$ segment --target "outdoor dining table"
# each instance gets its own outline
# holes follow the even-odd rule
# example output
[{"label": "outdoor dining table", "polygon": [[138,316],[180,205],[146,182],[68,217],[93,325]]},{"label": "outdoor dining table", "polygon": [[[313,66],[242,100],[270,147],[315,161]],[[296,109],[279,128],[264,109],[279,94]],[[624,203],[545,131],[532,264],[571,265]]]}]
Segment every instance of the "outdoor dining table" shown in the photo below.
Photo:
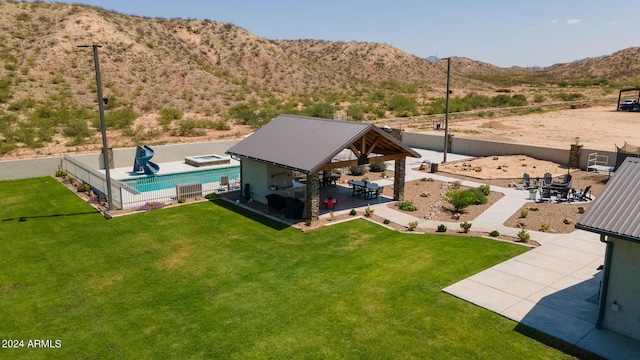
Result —
[{"label": "outdoor dining table", "polygon": [[380,186],[374,183],[361,181],[352,180],[347,183],[351,186],[352,192],[352,196],[363,194],[365,195],[365,197],[375,194],[378,195],[384,187]]}]

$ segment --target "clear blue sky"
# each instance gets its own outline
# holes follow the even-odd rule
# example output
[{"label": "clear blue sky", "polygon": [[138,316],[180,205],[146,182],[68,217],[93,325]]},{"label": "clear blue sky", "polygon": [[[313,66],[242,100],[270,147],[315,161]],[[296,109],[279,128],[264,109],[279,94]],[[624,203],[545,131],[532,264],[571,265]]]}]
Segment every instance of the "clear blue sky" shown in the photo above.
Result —
[{"label": "clear blue sky", "polygon": [[429,0],[184,0],[177,1],[164,0],[81,0],[64,2],[85,3],[121,13],[153,17],[196,19],[205,19],[237,25],[261,37],[269,39],[317,39],[335,41],[358,41],[387,43],[409,53],[422,57],[436,55],[440,57],[461,56],[503,67],[517,66],[544,66],[609,54],[626,48],[640,45],[640,2],[636,0],[462,0],[455,1]]}]

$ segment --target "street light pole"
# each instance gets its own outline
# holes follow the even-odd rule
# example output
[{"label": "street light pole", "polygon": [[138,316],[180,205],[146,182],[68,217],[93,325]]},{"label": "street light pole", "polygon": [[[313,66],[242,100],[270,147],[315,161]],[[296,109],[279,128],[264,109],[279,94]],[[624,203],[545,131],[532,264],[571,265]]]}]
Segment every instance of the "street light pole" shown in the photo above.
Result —
[{"label": "street light pole", "polygon": [[444,145],[443,165],[447,160],[447,155],[449,132],[449,109],[450,87],[450,62],[451,58],[449,56],[447,59],[447,79],[446,98],[445,121]]},{"label": "street light pole", "polygon": [[106,132],[106,128],[104,114],[104,101],[102,93],[100,71],[98,53],[98,49],[100,45],[95,44],[91,45],[81,45],[77,47],[85,48],[92,47],[95,66],[96,80],[98,101],[103,148],[103,159],[105,166],[106,183],[108,203],[108,211],[113,210],[113,201],[111,185],[110,168],[108,148]]}]

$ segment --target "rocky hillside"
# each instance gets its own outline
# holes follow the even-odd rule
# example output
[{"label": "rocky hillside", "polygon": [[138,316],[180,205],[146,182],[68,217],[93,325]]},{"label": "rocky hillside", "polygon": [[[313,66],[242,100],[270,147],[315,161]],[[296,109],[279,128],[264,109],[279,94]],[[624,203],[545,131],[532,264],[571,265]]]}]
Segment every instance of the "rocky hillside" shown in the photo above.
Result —
[{"label": "rocky hillside", "polygon": [[[241,135],[252,129],[237,127],[247,124],[254,128],[280,113],[302,111],[311,116],[329,116],[339,109],[345,111],[351,120],[370,120],[388,117],[429,114],[431,103],[441,101],[446,83],[446,59],[432,63],[386,44],[311,40],[267,40],[234,25],[211,21],[151,18],[125,15],[95,7],[71,4],[1,1],[0,9],[0,157],[58,153],[73,147],[81,151],[99,146],[99,139],[96,135],[96,83],[91,50],[77,46],[98,44],[104,97],[108,99],[108,125],[117,147],[152,141],[165,142],[203,140]],[[512,92],[531,102],[553,101],[521,85],[546,83],[556,92],[558,80],[607,78],[618,87],[638,83],[639,48],[631,48],[604,58],[588,59],[576,63],[555,65],[546,69],[502,68],[464,58],[453,58],[452,85],[456,97],[478,94],[495,97],[497,90],[513,86]]]}]

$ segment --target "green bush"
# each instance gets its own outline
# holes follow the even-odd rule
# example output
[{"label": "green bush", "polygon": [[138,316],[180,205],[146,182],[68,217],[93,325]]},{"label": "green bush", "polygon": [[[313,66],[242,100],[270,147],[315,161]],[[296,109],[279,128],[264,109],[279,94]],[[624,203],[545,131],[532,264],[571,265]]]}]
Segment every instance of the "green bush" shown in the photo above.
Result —
[{"label": "green bush", "polygon": [[[130,128],[138,115],[131,107],[128,107],[117,110],[110,111],[105,113],[105,125],[107,129],[113,129],[120,130]],[[91,119],[91,123],[94,128],[99,129],[101,128],[99,116],[93,116]]]},{"label": "green bush", "polygon": [[520,213],[519,217],[522,218],[526,218],[528,215],[528,210],[524,209],[520,211]]},{"label": "green bush", "polygon": [[540,227],[540,231],[543,232],[547,232],[550,228],[551,227],[547,224],[541,224]]},{"label": "green bush", "polygon": [[388,110],[392,111],[396,117],[405,117],[416,116],[420,114],[416,108],[414,100],[400,94],[395,94],[389,102],[388,106]]},{"label": "green bush", "polygon": [[413,231],[417,228],[418,224],[418,222],[417,221],[413,221],[408,223],[408,227],[409,231]]},{"label": "green bush", "polygon": [[357,176],[364,175],[366,172],[366,167],[363,165],[359,165],[357,166],[353,166],[349,168],[349,171],[351,175]]},{"label": "green bush", "polygon": [[384,219],[383,222],[383,224],[387,225],[390,224],[390,220],[388,219]]},{"label": "green bush", "polygon": [[447,226],[443,224],[442,224],[438,225],[438,226],[436,230],[438,232],[446,232],[447,230]]},{"label": "green bush", "polygon": [[464,233],[468,233],[471,227],[472,227],[472,223],[466,221],[462,223],[460,223],[460,227],[462,228]]},{"label": "green bush", "polygon": [[487,203],[487,199],[486,196],[483,191],[477,188],[473,189],[470,189],[470,190],[476,197],[476,201],[475,203],[476,205],[481,204],[485,204]]},{"label": "green bush", "polygon": [[197,120],[190,119],[186,119],[180,121],[177,128],[172,131],[172,135],[177,136],[184,136],[188,137],[201,136],[205,135],[206,133],[200,126]]},{"label": "green bush", "polygon": [[86,183],[82,183],[77,186],[77,191],[80,192],[87,192],[91,190],[91,186],[90,185]]},{"label": "green bush", "polygon": [[478,188],[477,189],[481,191],[485,196],[489,196],[491,192],[490,187],[490,185],[486,184],[485,184],[478,186]]},{"label": "green bush", "polygon": [[349,214],[352,216],[355,216],[357,213],[355,209],[352,209]]},{"label": "green bush", "polygon": [[445,200],[449,203],[454,207],[456,211],[460,211],[469,206],[475,204],[479,201],[476,195],[473,191],[469,190],[451,190],[445,193]]},{"label": "green bush", "polygon": [[183,114],[179,109],[171,108],[163,108],[160,112],[160,117],[158,121],[159,121],[160,125],[167,125],[171,123],[171,122],[175,120],[179,120],[182,118]]},{"label": "green bush", "polygon": [[409,212],[415,211],[418,209],[417,208],[413,202],[412,200],[404,200],[406,201],[402,201],[398,202],[398,206],[401,210]]},{"label": "green bush", "polygon": [[366,217],[370,217],[372,214],[373,216],[374,210],[369,207],[371,206],[367,206],[365,210],[365,215]]},{"label": "green bush", "polygon": [[376,162],[378,163],[373,163],[369,165],[369,171],[374,172],[382,172],[386,170],[386,163],[382,162]]},{"label": "green bush", "polygon": [[180,198],[178,198],[178,203],[185,203],[186,201],[186,199],[182,197]]},{"label": "green bush", "polygon": [[517,235],[519,239],[519,242],[525,242],[529,240],[530,240],[530,235],[523,227]]},{"label": "green bush", "polygon": [[496,237],[500,236],[500,233],[496,230],[491,231],[489,234],[491,237]]},{"label": "green bush", "polygon": [[69,173],[65,170],[57,170],[55,174],[56,177],[66,177],[68,174]]}]

